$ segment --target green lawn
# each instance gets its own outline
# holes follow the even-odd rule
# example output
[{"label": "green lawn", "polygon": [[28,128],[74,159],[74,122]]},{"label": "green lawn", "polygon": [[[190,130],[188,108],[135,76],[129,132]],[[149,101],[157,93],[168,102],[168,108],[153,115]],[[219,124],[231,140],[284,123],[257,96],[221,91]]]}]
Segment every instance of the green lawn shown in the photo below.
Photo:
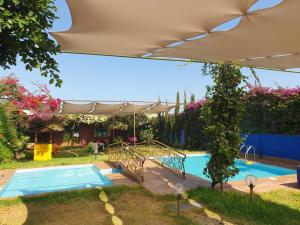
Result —
[{"label": "green lawn", "polygon": [[73,191],[61,193],[54,193],[38,197],[19,198],[12,200],[0,200],[0,224],[15,225],[64,225],[68,224],[77,225],[128,225],[202,225],[186,213],[179,218],[176,217],[176,211],[171,207],[175,205],[175,197],[171,196],[155,196],[140,186],[133,187],[121,186],[115,187],[109,187],[102,190],[94,189],[90,189],[78,191]]},{"label": "green lawn", "polygon": [[[118,225],[122,224],[115,222],[121,220],[124,224],[137,225],[212,225],[224,224],[259,225],[299,225],[300,217],[300,191],[282,190],[274,191],[257,195],[254,199],[250,199],[248,195],[235,192],[221,192],[203,188],[199,188],[188,192],[189,196],[200,202],[205,206],[204,210],[191,207],[182,210],[180,218],[177,218],[175,209],[176,201],[174,196],[170,195],[159,196],[153,194],[146,190],[142,186],[138,185],[133,187],[123,186],[108,187],[101,190],[95,189],[90,189],[47,194],[41,196],[16,198],[11,200],[0,200],[0,224],[17,225],[58,225],[69,224],[76,225],[95,224],[109,225],[111,224]],[[182,204],[186,204],[186,200],[182,200]]]},{"label": "green lawn", "polygon": [[52,160],[48,161],[33,161],[33,152],[31,151],[26,151],[24,156],[22,159],[0,164],[0,170],[3,169],[28,168],[49,166],[68,165],[75,164],[94,163],[94,162],[107,160],[107,155],[103,154],[101,155],[97,155],[97,159],[95,161],[94,155],[86,151],[85,149],[77,147],[78,148],[74,147],[70,148],[65,148],[61,150],[58,154],[53,156]]},{"label": "green lawn", "polygon": [[223,193],[203,188],[199,188],[195,190],[189,191],[189,196],[205,205],[209,209],[221,215],[225,219],[237,224],[243,224],[248,225],[252,224],[263,225],[300,225],[300,191],[295,190],[295,191],[283,189],[257,195],[251,200],[248,195],[235,192],[225,192]]}]

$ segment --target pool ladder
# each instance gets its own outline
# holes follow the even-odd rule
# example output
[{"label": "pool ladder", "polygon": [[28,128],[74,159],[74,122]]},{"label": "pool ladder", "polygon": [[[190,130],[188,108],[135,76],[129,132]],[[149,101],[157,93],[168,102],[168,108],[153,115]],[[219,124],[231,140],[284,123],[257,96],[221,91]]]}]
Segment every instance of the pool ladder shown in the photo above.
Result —
[{"label": "pool ladder", "polygon": [[241,151],[246,148],[246,150],[244,154],[245,161],[246,160],[247,160],[249,152],[252,150],[253,150],[254,161],[256,158],[256,151],[253,145],[247,146],[243,144],[240,148],[240,152]]}]

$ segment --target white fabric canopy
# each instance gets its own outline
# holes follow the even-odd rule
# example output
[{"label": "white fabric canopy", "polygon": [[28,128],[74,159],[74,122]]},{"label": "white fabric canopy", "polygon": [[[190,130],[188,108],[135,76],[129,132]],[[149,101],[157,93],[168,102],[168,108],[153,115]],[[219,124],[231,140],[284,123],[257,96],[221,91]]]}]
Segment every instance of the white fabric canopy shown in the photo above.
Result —
[{"label": "white fabric canopy", "polygon": [[139,114],[143,113],[153,105],[151,104],[142,105],[127,103],[126,106],[114,114],[117,115],[128,115]]},{"label": "white fabric canopy", "polygon": [[174,105],[165,105],[158,103],[154,105],[145,112],[150,114],[153,113],[153,114],[163,112],[167,112],[174,108],[175,108],[176,105],[172,104]]},{"label": "white fabric canopy", "polygon": [[93,111],[94,105],[94,103],[93,102],[89,103],[80,103],[76,104],[64,101],[63,103],[62,101],[62,107],[61,105],[60,113],[67,114],[89,114]]},{"label": "white fabric canopy", "polygon": [[175,48],[163,49],[152,56],[165,57],[186,58],[198,60],[199,59],[211,61],[228,61],[239,62],[243,64],[250,65],[257,67],[264,67],[284,69],[300,67],[300,62],[298,53],[300,53],[300,47],[299,43],[300,37],[299,23],[300,19],[300,1],[294,0],[287,0],[274,7],[269,9],[256,11],[245,16],[237,27],[231,30],[224,32],[214,32],[209,34],[205,37],[198,40],[187,42]]},{"label": "white fabric canopy", "polygon": [[[249,66],[283,69],[300,67],[299,47],[300,33],[298,28],[300,19],[300,0],[285,0],[274,7],[249,13],[249,9],[257,0],[163,0],[109,0],[67,0],[72,16],[72,27],[68,31],[52,33],[61,46],[63,52],[139,57],[145,56],[154,57],[175,58],[217,62],[222,61],[238,62]],[[238,17],[242,17],[241,22],[235,27],[227,31],[214,32],[214,27]],[[206,36],[198,39],[192,37],[200,35]],[[176,42],[183,43],[177,46]]]},{"label": "white fabric canopy", "polygon": [[154,114],[162,112],[167,112],[176,106],[174,105],[163,105],[159,103],[149,104],[134,104],[125,102],[120,104],[105,104],[97,102],[83,103],[77,103],[79,102],[74,103],[66,101],[63,101],[59,113],[64,114],[80,114],[101,115],[105,115],[109,116],[114,115],[127,115],[140,114],[145,113]]},{"label": "white fabric canopy", "polygon": [[117,104],[108,104],[98,103],[98,101],[95,105],[95,108],[93,112],[92,113],[96,115],[98,114],[103,115],[110,115],[114,114],[123,109],[127,106],[126,105],[125,103]]}]

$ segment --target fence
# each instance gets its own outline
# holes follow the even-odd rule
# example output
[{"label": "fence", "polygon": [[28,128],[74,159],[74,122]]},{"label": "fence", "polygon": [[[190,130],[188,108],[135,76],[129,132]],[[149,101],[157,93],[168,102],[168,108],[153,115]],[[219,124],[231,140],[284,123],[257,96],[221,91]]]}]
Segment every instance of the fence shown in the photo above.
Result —
[{"label": "fence", "polygon": [[255,147],[257,156],[266,156],[282,158],[290,159],[295,160],[299,160],[300,162],[300,135],[273,134],[242,134],[242,135],[245,139],[244,144],[248,145],[252,145]]}]

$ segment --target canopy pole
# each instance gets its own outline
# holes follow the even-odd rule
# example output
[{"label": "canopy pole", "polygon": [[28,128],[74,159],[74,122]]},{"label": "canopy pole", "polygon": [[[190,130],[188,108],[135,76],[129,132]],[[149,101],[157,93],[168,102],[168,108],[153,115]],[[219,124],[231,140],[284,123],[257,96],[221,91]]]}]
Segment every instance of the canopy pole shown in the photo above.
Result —
[{"label": "canopy pole", "polygon": [[113,124],[112,133],[112,140],[114,140],[114,127],[115,129],[114,124],[115,126],[114,121],[114,114],[112,114],[112,117],[113,121],[112,119]]},{"label": "canopy pole", "polygon": [[135,102],[133,105],[133,111],[134,115],[133,113],[134,122],[133,120],[134,124],[134,130],[133,128],[134,136],[133,134],[134,137],[133,142],[134,146],[136,142],[136,123],[135,108]]}]

